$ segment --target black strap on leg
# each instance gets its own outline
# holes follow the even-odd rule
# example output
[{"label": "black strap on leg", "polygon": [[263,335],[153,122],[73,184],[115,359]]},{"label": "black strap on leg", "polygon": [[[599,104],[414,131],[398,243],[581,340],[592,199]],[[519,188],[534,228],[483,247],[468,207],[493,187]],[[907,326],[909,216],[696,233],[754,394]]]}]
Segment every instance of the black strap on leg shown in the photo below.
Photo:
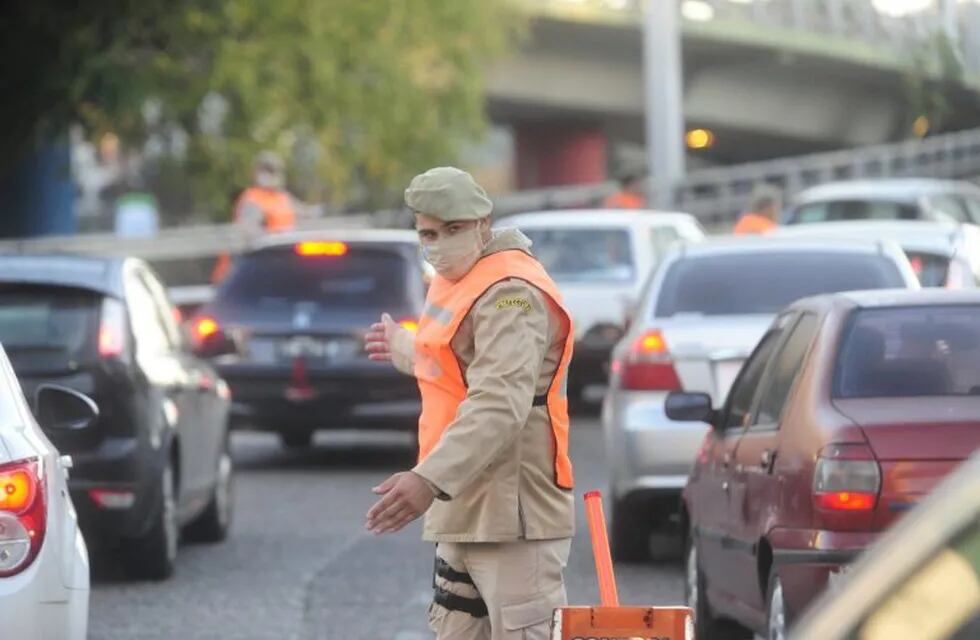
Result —
[{"label": "black strap on leg", "polygon": [[435,589],[434,602],[439,605],[450,611],[458,611],[466,613],[475,618],[482,618],[488,616],[488,610],[485,601],[481,598],[469,598],[457,595],[450,592],[437,586]]},{"label": "black strap on leg", "polygon": [[434,574],[450,582],[467,584],[475,586],[471,576],[467,573],[454,570],[447,562],[438,556],[436,556]]},{"label": "black strap on leg", "polygon": [[540,395],[534,396],[532,403],[532,407],[537,407],[546,406],[548,402],[548,394],[542,394]]}]

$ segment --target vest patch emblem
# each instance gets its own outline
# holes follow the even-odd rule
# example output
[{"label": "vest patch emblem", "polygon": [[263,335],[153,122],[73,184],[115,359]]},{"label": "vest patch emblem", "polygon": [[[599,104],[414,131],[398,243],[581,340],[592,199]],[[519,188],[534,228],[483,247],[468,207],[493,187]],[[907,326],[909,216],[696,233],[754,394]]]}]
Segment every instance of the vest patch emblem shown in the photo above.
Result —
[{"label": "vest patch emblem", "polygon": [[496,310],[502,310],[510,308],[517,308],[526,313],[531,311],[531,306],[528,300],[524,298],[511,297],[509,298],[505,298],[498,300],[495,304]]}]

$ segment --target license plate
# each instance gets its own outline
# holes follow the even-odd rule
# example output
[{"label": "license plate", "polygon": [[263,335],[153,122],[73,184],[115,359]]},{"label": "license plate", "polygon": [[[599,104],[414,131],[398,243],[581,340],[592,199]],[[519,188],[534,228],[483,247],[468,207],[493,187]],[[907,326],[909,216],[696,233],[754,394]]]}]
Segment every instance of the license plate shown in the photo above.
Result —
[{"label": "license plate", "polygon": [[743,360],[738,359],[736,360],[722,360],[714,362],[715,394],[716,401],[719,406],[724,403],[728,392],[735,380],[743,364]]},{"label": "license plate", "polygon": [[359,346],[356,340],[344,338],[322,339],[307,337],[297,337],[285,341],[282,345],[281,351],[282,357],[289,360],[301,357],[311,361],[328,362],[332,363],[345,361],[351,359],[357,355]]}]

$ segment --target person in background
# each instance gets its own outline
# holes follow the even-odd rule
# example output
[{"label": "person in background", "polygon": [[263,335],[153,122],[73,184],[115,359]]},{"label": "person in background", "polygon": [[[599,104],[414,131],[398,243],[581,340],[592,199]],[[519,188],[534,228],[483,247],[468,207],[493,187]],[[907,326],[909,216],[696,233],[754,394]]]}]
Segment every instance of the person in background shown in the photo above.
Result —
[{"label": "person in background", "polygon": [[646,200],[642,176],[637,173],[626,173],[619,180],[620,186],[619,190],[609,195],[603,202],[603,207],[613,209],[642,209],[646,207]]},{"label": "person in background", "polygon": [[[256,233],[272,233],[292,230],[295,226],[297,217],[297,207],[295,201],[285,188],[285,175],[284,164],[279,155],[271,151],[263,151],[257,157],[253,167],[253,184],[242,192],[236,201],[233,220],[235,224],[241,225]],[[212,274],[212,282],[216,284],[226,276],[231,264],[230,255],[221,253]]]},{"label": "person in background", "polygon": [[748,210],[740,217],[735,226],[733,233],[737,235],[763,234],[775,229],[778,225],[782,202],[781,191],[770,185],[760,184],[753,190]]}]

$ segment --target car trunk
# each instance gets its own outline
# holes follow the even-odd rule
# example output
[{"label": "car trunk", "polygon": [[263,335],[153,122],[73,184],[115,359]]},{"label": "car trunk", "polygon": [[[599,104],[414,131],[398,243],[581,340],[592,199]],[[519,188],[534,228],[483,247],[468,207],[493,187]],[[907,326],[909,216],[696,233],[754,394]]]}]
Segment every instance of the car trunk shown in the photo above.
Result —
[{"label": "car trunk", "polygon": [[721,405],[742,364],[754,348],[772,321],[772,315],[724,316],[679,315],[668,319],[658,319],[655,325],[661,332],[684,390],[690,392],[703,392],[711,394],[716,405]]},{"label": "car trunk", "polygon": [[882,479],[881,490],[873,522],[874,530],[882,530],[915,505],[980,445],[980,397],[932,397],[869,399],[839,399],[834,401],[839,411],[861,427],[879,463]]},{"label": "car trunk", "polygon": [[623,328],[628,313],[637,298],[632,284],[612,283],[559,283],[559,287],[563,297],[563,303],[572,315],[577,339],[581,339],[592,328],[598,325],[612,325]]}]

